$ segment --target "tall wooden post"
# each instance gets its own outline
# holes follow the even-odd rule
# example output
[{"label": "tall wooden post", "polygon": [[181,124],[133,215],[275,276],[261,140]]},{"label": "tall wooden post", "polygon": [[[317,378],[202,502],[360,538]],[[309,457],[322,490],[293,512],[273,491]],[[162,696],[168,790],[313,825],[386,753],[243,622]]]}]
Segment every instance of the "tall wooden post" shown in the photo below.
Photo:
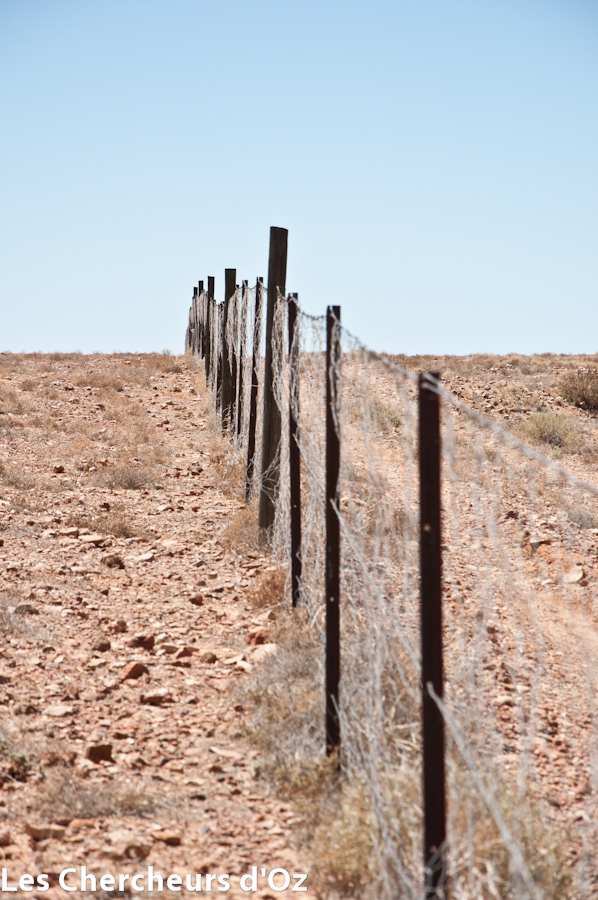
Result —
[{"label": "tall wooden post", "polygon": [[247,468],[245,498],[247,503],[250,499],[254,470],[258,391],[258,361],[260,349],[263,296],[263,277],[258,277],[256,281],[256,288],[254,314],[252,367],[249,418]]},{"label": "tall wooden post", "polygon": [[241,440],[239,442],[242,447],[242,433],[244,378],[244,373],[246,350],[247,306],[248,280],[243,280],[239,315],[240,317],[240,337],[239,360],[238,394],[237,411],[237,434]]},{"label": "tall wooden post", "polygon": [[300,452],[298,440],[299,388],[299,367],[300,363],[299,342],[299,333],[296,327],[298,312],[298,297],[295,292],[288,297],[288,341],[289,363],[289,470],[290,492],[290,529],[291,551],[291,587],[292,607],[297,607],[299,603],[302,571],[301,542],[301,497],[300,474]]},{"label": "tall wooden post", "polygon": [[198,283],[198,311],[199,333],[199,350],[200,358],[203,359],[205,352],[205,332],[204,309],[204,299],[203,282],[201,279]]},{"label": "tall wooden post", "polygon": [[232,325],[231,331],[233,336],[232,343],[229,350],[231,361],[231,394],[230,417],[230,429],[232,438],[236,435],[237,418],[238,356],[237,336],[238,326],[239,304],[239,286],[235,284],[235,291],[233,297],[232,309],[229,307],[229,319]]},{"label": "tall wooden post", "polygon": [[217,313],[216,322],[217,360],[216,367],[216,409],[218,410],[222,404],[222,375],[223,371],[222,360],[222,330],[223,308],[223,304],[216,304],[216,311]]},{"label": "tall wooden post", "polygon": [[340,523],[338,515],[340,504],[340,373],[341,351],[340,328],[340,306],[328,306],[327,311],[326,379],[326,570],[325,574],[326,618],[326,755],[338,753],[341,741],[339,709],[340,657]]},{"label": "tall wooden post", "polygon": [[263,416],[262,459],[260,498],[258,523],[260,528],[270,530],[275,520],[275,506],[279,488],[281,425],[281,413],[275,399],[273,389],[273,349],[272,345],[274,314],[278,291],[285,294],[288,235],[288,229],[271,227],[270,236],[267,300]]},{"label": "tall wooden post", "polygon": [[447,876],[446,867],[446,804],[444,723],[440,710],[427,689],[430,684],[439,698],[443,697],[442,595],[441,586],[442,569],[441,546],[441,451],[439,394],[433,389],[428,373],[421,373],[419,379],[419,448],[420,512],[421,644],[423,728],[423,779],[425,899],[445,897]]},{"label": "tall wooden post", "polygon": [[211,372],[212,346],[213,337],[212,334],[212,323],[213,317],[212,312],[214,292],[214,277],[208,276],[208,287],[206,305],[206,350],[205,359],[206,385],[209,384]]},{"label": "tall wooden post", "polygon": [[228,320],[230,300],[233,296],[235,291],[236,269],[225,269],[225,296],[223,310],[221,335],[222,353],[222,397],[221,406],[223,431],[227,431],[230,426],[232,397],[232,378],[230,354],[226,332]]}]

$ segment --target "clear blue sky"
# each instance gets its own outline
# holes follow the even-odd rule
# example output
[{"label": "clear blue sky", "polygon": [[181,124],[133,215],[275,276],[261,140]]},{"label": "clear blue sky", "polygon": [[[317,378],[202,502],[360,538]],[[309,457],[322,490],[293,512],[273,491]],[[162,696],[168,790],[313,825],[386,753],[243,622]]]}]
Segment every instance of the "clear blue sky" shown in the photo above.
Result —
[{"label": "clear blue sky", "polygon": [[598,352],[598,4],[589,0],[208,0],[0,0],[0,350],[181,350],[193,283],[213,273],[221,299],[224,267],[237,267],[238,280],[267,274],[269,225],[289,228],[288,290],[297,290],[302,307],[317,314],[329,303],[341,303],[344,323],[374,348],[391,352]]}]

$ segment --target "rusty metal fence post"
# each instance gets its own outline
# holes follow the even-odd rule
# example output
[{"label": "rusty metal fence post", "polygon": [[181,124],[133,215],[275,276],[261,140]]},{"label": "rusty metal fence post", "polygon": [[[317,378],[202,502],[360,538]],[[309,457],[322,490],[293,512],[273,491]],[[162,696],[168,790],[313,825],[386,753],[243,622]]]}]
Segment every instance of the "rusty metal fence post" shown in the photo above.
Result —
[{"label": "rusty metal fence post", "polygon": [[301,543],[301,485],[300,452],[298,440],[299,384],[299,371],[300,359],[299,335],[297,327],[298,307],[298,295],[294,293],[288,297],[288,341],[289,363],[289,470],[290,514],[291,570],[291,593],[293,609],[299,605],[302,570]]},{"label": "rusty metal fence post", "polygon": [[325,587],[326,603],[326,752],[328,756],[339,753],[341,741],[339,710],[340,654],[340,523],[338,514],[340,503],[340,373],[341,351],[340,328],[340,306],[328,306],[326,320],[327,333],[326,354],[326,551]]},{"label": "rusty metal fence post", "polygon": [[420,509],[421,647],[424,833],[425,899],[446,898],[446,803],[444,723],[441,712],[429,691],[430,685],[439,699],[443,697],[442,595],[441,516],[441,462],[440,399],[431,379],[438,379],[438,374],[422,373],[419,377],[419,451]]}]

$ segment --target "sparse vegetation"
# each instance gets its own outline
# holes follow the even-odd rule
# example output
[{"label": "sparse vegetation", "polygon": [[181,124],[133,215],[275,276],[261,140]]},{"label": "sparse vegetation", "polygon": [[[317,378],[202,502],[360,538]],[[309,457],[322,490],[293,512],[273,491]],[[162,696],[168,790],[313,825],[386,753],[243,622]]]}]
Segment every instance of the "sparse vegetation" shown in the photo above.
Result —
[{"label": "sparse vegetation", "polygon": [[577,452],[581,450],[584,444],[584,439],[578,424],[561,414],[551,412],[533,413],[523,422],[518,425],[515,430],[518,435],[526,440],[547,445],[552,448],[572,452]]},{"label": "sparse vegetation", "polygon": [[598,368],[579,368],[577,372],[566,375],[563,379],[561,385],[561,389],[564,399],[578,407],[594,412],[598,412]]}]

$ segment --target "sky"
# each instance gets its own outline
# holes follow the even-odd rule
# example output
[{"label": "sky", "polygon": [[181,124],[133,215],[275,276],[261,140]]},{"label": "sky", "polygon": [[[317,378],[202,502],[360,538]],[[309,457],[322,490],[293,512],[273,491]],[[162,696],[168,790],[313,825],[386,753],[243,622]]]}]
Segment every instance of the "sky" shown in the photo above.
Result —
[{"label": "sky", "polygon": [[391,353],[598,352],[598,3],[585,0],[204,0],[0,0],[0,351],[182,351],[193,284],[214,274],[217,300],[223,297],[225,267],[237,268],[237,280],[267,276],[269,226],[289,228],[287,290],[298,292],[300,305],[311,314],[323,313],[327,304],[340,304],[343,323],[369,347]]}]

